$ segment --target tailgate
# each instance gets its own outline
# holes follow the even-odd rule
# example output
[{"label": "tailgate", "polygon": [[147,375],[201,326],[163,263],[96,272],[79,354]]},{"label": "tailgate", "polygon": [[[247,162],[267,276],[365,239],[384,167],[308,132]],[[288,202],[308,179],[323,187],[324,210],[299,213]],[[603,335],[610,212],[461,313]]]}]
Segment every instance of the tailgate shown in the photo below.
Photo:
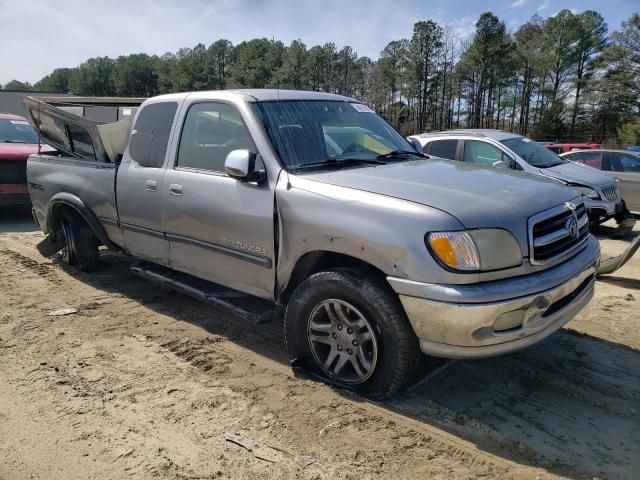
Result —
[{"label": "tailgate", "polygon": [[[51,105],[53,98],[39,99],[32,97],[24,96],[23,101],[31,121],[41,137],[43,141],[53,146],[60,151],[71,157],[95,160],[99,162],[115,162],[119,160],[125,149],[132,121],[128,118],[112,123],[101,122],[76,115]],[[127,105],[140,104],[144,99],[128,99]],[[83,104],[97,103],[101,98],[84,99]],[[79,102],[75,98],[61,97],[67,105],[70,102]]]}]

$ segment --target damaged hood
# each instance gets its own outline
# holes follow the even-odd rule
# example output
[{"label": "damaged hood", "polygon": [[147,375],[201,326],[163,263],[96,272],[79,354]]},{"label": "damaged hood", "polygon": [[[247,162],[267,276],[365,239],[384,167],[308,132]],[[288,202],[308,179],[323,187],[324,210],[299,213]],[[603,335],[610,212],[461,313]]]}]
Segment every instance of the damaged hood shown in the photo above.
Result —
[{"label": "damaged hood", "polygon": [[514,233],[522,243],[526,244],[527,234],[527,220],[532,215],[575,199],[576,195],[573,191],[551,180],[538,176],[438,159],[414,161],[299,175],[305,179],[384,195],[417,203],[443,211],[455,217],[467,228],[504,228]]},{"label": "damaged hood", "polygon": [[600,187],[613,184],[611,178],[605,175],[599,171],[589,166],[568,162],[556,166],[540,169],[540,174],[563,181],[564,182],[582,185],[592,187]]}]

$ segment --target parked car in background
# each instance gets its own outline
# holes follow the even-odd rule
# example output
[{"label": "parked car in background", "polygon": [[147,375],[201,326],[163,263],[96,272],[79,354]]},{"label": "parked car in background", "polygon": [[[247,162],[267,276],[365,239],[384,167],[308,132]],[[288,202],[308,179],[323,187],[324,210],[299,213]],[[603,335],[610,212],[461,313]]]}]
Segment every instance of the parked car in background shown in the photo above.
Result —
[{"label": "parked car in background", "polygon": [[521,135],[504,131],[487,129],[456,130],[418,135],[409,137],[410,141],[424,153],[443,158],[492,167],[516,170],[549,178],[568,186],[584,197],[591,224],[600,224],[614,217],[619,224],[621,229],[618,233],[622,234],[633,228],[633,218],[626,208],[618,190],[617,184],[609,176],[592,169],[587,169],[563,159],[544,146]]},{"label": "parked car in background", "polygon": [[635,152],[639,152],[640,154],[640,145],[632,145],[627,147],[627,150]]},{"label": "parked car in background", "polygon": [[603,149],[605,150],[582,150],[561,154],[561,158],[589,166],[602,171],[616,180],[622,196],[629,210],[636,212],[640,212],[640,153],[635,153],[631,151]]},{"label": "parked car in background", "polygon": [[601,149],[603,145],[594,143],[545,143],[544,146],[553,152],[559,154],[569,152],[574,150],[583,149]]},{"label": "parked car in background", "polygon": [[[27,206],[31,205],[27,184],[26,167],[28,158],[30,154],[38,153],[38,135],[29,122],[24,117],[0,112],[0,207],[16,207]],[[44,150],[53,150],[45,146]]]},{"label": "parked car in background", "polygon": [[[55,159],[33,154],[27,166],[35,216],[47,238],[38,248],[48,256],[62,249],[64,259],[88,271],[98,266],[98,244],[147,261],[132,268],[136,273],[228,309],[229,304],[237,315],[263,321],[283,310],[286,342],[294,365],[302,365],[331,381],[383,399],[400,392],[415,375],[420,353],[448,358],[476,358],[504,354],[530,346],[556,331],[583,308],[592,297],[600,245],[589,232],[584,199],[574,191],[538,177],[425,158],[375,112],[357,100],[327,93],[279,90],[238,90],[169,94],[145,100],[131,125],[110,129],[28,97],[24,101],[42,135],[66,153]],[[69,145],[65,130],[82,140],[82,149]],[[238,303],[263,301],[259,314]]]}]

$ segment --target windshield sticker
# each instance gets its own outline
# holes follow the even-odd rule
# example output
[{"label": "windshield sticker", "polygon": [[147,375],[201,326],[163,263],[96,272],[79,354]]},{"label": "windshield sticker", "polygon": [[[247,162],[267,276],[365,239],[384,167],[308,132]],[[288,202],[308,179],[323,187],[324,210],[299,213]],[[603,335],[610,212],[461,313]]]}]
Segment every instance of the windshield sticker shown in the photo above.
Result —
[{"label": "windshield sticker", "polygon": [[29,122],[24,120],[11,120],[10,122],[15,125],[29,125]]},{"label": "windshield sticker", "polygon": [[357,111],[363,113],[375,113],[371,108],[366,105],[357,103],[351,103],[351,106]]}]

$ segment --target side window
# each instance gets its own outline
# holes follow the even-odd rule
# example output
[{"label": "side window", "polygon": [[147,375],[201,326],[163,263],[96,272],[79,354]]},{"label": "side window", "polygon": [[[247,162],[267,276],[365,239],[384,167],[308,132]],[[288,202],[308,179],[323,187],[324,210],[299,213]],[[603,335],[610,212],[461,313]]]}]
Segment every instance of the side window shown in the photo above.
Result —
[{"label": "side window", "polygon": [[172,124],[174,119],[177,108],[177,102],[162,102],[160,103],[154,103],[144,107],[141,111],[134,125],[130,142],[129,153],[133,160],[139,164],[146,167],[160,168],[164,163],[165,156]]},{"label": "side window", "polygon": [[68,133],[72,151],[85,158],[96,160],[95,151],[93,143],[89,134],[85,129],[74,125],[68,124]]},{"label": "side window", "polygon": [[507,166],[511,166],[511,162],[508,156],[498,148],[493,145],[486,142],[475,140],[466,140],[464,144],[464,161],[470,163],[487,166],[494,166],[495,163],[501,161],[505,162]]},{"label": "side window", "polygon": [[571,160],[599,169],[603,170],[602,154],[598,152],[578,152],[572,154],[569,156]]},{"label": "side window", "polygon": [[456,153],[458,142],[458,140],[453,139],[449,140],[440,140],[434,141],[430,143],[431,146],[429,154],[438,157],[452,160],[456,160]]},{"label": "side window", "polygon": [[619,172],[635,172],[640,173],[640,159],[627,155],[620,153],[608,153],[607,156],[609,161],[608,166],[610,171]]},{"label": "side window", "polygon": [[177,162],[177,166],[219,172],[224,172],[224,163],[229,152],[238,149],[247,149],[255,151],[254,144],[238,110],[229,104],[210,102],[193,104],[187,113],[180,139]]}]

